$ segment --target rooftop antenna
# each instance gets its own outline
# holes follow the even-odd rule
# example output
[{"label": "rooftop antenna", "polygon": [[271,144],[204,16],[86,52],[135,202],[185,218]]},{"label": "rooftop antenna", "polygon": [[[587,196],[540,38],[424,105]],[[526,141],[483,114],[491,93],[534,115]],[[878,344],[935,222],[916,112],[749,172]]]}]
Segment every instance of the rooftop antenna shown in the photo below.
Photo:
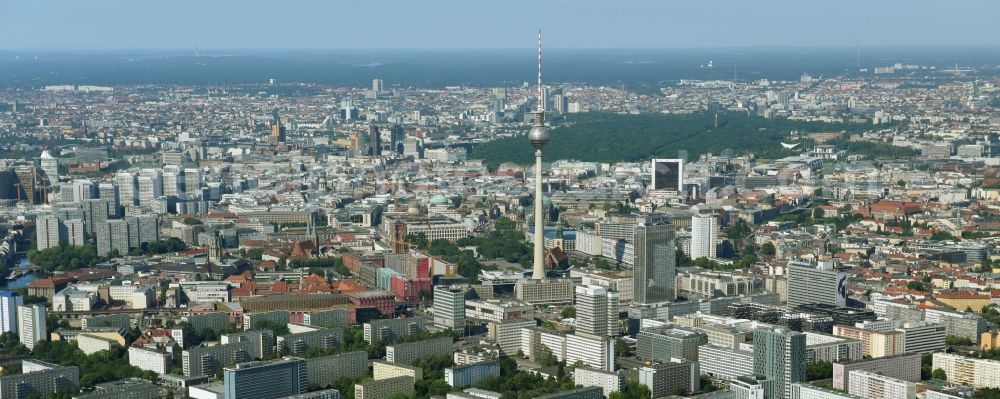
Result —
[{"label": "rooftop antenna", "polygon": [[539,27],[538,31],[537,64],[537,73],[538,107],[538,112],[544,112],[543,92],[542,79],[542,31]]}]

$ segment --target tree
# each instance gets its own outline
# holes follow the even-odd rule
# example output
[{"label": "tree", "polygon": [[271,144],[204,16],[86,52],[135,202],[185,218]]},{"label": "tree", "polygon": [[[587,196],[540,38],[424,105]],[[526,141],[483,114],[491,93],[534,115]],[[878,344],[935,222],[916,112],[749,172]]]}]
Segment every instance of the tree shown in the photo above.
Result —
[{"label": "tree", "polygon": [[926,289],[925,285],[926,284],[921,281],[911,281],[907,283],[907,288],[911,290],[924,291]]},{"label": "tree", "polygon": [[562,318],[575,318],[576,316],[576,309],[577,308],[569,306],[571,307],[566,307],[562,309],[560,314]]},{"label": "tree", "polygon": [[812,381],[832,378],[833,374],[833,365],[829,362],[820,361],[806,365],[806,374],[807,380]]},{"label": "tree", "polygon": [[943,369],[939,368],[935,369],[934,369],[931,375],[931,378],[935,380],[945,380],[945,382],[948,378],[946,373]]},{"label": "tree", "polygon": [[615,338],[615,353],[616,357],[622,357],[626,356],[629,352],[629,347],[627,343],[623,340],[619,338]]},{"label": "tree", "polygon": [[760,249],[760,253],[768,257],[772,257],[776,255],[776,248],[773,243],[769,242],[767,242],[762,245]]},{"label": "tree", "polygon": [[727,237],[733,240],[738,251],[742,246],[742,242],[752,234],[752,229],[744,220],[738,220],[737,223],[727,227],[723,230]]}]

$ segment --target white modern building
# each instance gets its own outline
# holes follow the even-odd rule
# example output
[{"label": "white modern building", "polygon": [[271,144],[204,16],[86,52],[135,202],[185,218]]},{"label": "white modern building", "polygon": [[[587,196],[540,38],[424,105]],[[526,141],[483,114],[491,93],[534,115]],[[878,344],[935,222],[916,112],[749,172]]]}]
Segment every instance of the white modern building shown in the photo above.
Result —
[{"label": "white modern building", "polygon": [[129,364],[143,370],[151,371],[161,375],[168,374],[172,364],[172,355],[167,351],[151,348],[133,346],[128,349],[128,356]]},{"label": "white modern building", "polygon": [[7,332],[18,332],[18,307],[23,305],[23,297],[13,292],[5,291],[0,291],[0,334]]},{"label": "white modern building", "polygon": [[717,246],[719,225],[717,216],[710,214],[698,214],[691,217],[691,226],[692,231],[690,257],[691,259],[706,258],[717,258]]},{"label": "white modern building", "polygon": [[916,397],[916,383],[885,376],[870,372],[859,370],[849,372],[850,376],[848,390],[850,394],[872,399],[908,399]]},{"label": "white modern building", "polygon": [[18,306],[18,333],[21,343],[30,349],[34,348],[36,342],[46,339],[47,328],[46,323],[46,308],[38,304],[32,305],[22,305]]}]

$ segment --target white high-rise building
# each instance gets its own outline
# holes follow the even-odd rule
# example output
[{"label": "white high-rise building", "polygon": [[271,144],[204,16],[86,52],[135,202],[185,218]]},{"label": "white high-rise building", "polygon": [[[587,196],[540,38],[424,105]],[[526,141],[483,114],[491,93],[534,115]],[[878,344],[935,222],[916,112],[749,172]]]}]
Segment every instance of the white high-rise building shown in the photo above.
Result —
[{"label": "white high-rise building", "polygon": [[203,181],[203,175],[201,170],[197,168],[185,168],[184,171],[184,193],[200,193],[201,185]]},{"label": "white high-rise building", "polygon": [[0,334],[7,332],[18,333],[18,326],[17,322],[18,318],[18,307],[23,305],[23,297],[13,292],[4,291],[0,291]]},{"label": "white high-rise building", "polygon": [[18,305],[18,331],[20,342],[30,349],[34,347],[36,342],[46,339],[46,334],[47,330],[46,323],[46,308],[38,304],[32,305]]},{"label": "white high-rise building", "polygon": [[74,190],[73,195],[73,202],[81,202],[88,199],[93,199],[97,198],[97,187],[93,181],[84,179],[85,180],[77,180],[73,182],[73,186]]},{"label": "white high-rise building", "polygon": [[614,342],[610,337],[604,336],[596,336],[585,333],[575,333],[566,335],[566,356],[565,360],[567,364],[573,364],[579,361],[590,367],[602,370],[611,371],[614,369]]},{"label": "white high-rise building", "polygon": [[139,205],[146,206],[153,204],[156,199],[163,195],[163,177],[160,169],[142,169],[138,177],[138,193]]},{"label": "white high-rise building", "polygon": [[130,206],[135,205],[135,203],[138,198],[138,189],[136,175],[130,172],[120,172],[115,175],[114,181],[118,188],[119,204],[126,206]]},{"label": "white high-rise building", "polygon": [[598,285],[576,286],[576,331],[599,336],[605,336],[616,335],[618,331],[618,318],[619,302],[617,293],[609,291],[604,287]]},{"label": "white high-rise building", "polygon": [[59,182],[58,165],[58,159],[51,155],[48,150],[43,150],[43,151],[40,157],[40,163],[41,169],[45,174],[49,184],[49,186],[54,186]]},{"label": "white high-rise building", "polygon": [[60,240],[65,241],[70,246],[83,246],[85,243],[85,225],[82,219],[72,219],[68,220],[60,221]]},{"label": "white high-rise building", "polygon": [[450,328],[459,333],[464,332],[465,322],[465,304],[464,293],[460,291],[453,291],[446,287],[435,287],[434,291],[433,310],[433,320],[435,325],[445,328]]},{"label": "white high-rise building", "polygon": [[377,93],[382,92],[384,89],[384,83],[382,79],[373,79],[372,84],[372,90]]},{"label": "white high-rise building", "polygon": [[168,165],[164,167],[162,174],[163,184],[163,195],[170,196],[175,196],[180,192],[179,187],[182,178],[181,173],[178,167],[174,165]]},{"label": "white high-rise building", "polygon": [[691,248],[690,259],[697,259],[702,257],[709,258],[713,258],[717,257],[718,224],[718,219],[715,215],[707,214],[699,214],[692,217],[691,223],[692,225]]},{"label": "white high-rise building", "polygon": [[50,248],[58,247],[60,239],[60,224],[59,219],[55,216],[47,215],[49,216],[43,216],[36,219],[36,242],[37,250],[40,251]]}]

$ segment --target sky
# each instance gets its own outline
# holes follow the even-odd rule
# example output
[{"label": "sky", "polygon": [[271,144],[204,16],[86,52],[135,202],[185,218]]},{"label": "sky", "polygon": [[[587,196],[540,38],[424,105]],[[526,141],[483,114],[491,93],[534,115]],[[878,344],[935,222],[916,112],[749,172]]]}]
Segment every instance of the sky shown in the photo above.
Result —
[{"label": "sky", "polygon": [[536,28],[544,28],[546,48],[687,48],[784,46],[807,47],[1000,45],[994,18],[1000,14],[1000,1],[992,0],[636,0],[515,0],[495,1],[471,0],[92,0],[3,0],[0,4],[0,49],[43,50],[212,49],[481,49],[533,47]]}]

